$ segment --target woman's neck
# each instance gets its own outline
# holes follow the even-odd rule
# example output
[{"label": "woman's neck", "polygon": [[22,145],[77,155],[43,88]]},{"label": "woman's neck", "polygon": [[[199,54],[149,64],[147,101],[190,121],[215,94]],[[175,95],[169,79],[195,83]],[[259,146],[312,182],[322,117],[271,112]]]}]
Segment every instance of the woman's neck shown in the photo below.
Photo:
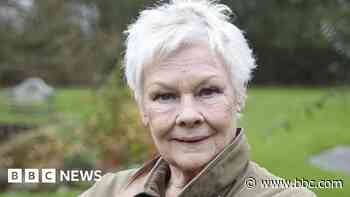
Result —
[{"label": "woman's neck", "polygon": [[199,173],[201,169],[196,170],[192,171],[184,171],[178,168],[171,165],[170,166],[170,178],[169,182],[167,186],[166,196],[169,197],[178,196],[178,195],[191,180]]}]

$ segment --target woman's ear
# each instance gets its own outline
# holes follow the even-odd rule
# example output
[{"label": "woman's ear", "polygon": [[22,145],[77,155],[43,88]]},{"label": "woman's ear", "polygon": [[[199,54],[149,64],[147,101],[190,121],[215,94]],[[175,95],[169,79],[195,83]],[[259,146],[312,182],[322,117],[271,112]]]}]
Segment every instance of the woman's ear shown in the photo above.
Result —
[{"label": "woman's ear", "polygon": [[148,127],[149,123],[149,117],[145,110],[143,106],[140,106],[140,112],[142,124],[145,126],[143,127]]},{"label": "woman's ear", "polygon": [[243,106],[238,97],[236,97],[234,103],[233,111],[234,110],[236,112],[241,113],[243,109]]},{"label": "woman's ear", "polygon": [[245,105],[245,101],[247,97],[247,85],[246,83],[241,91],[242,92],[240,96],[236,96],[235,101],[235,108],[238,113],[242,113],[244,109]]},{"label": "woman's ear", "polygon": [[143,113],[141,113],[141,118],[142,122],[145,127],[148,127],[149,123],[149,116],[148,118],[147,114]]},{"label": "woman's ear", "polygon": [[236,106],[236,110],[238,113],[242,113],[242,108],[241,104],[237,104]]}]

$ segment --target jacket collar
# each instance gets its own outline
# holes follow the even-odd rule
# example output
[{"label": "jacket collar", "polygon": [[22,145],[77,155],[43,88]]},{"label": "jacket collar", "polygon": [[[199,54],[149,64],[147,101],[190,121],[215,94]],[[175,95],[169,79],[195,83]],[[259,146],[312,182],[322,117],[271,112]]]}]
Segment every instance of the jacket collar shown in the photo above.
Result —
[{"label": "jacket collar", "polygon": [[[235,189],[241,180],[241,178],[246,169],[249,159],[249,146],[246,141],[243,129],[237,127],[237,134],[230,144],[225,147],[214,159],[207,164],[205,168],[198,173],[185,187],[179,195],[179,197],[210,196],[218,194],[222,195],[222,193],[226,191],[226,188]],[[169,166],[165,160],[159,156],[158,157],[149,162],[139,169],[131,179],[131,181],[136,179],[140,175],[150,170],[148,177],[144,185],[144,191],[135,196],[144,196],[161,197],[165,196],[166,185],[170,177],[170,170]]]}]

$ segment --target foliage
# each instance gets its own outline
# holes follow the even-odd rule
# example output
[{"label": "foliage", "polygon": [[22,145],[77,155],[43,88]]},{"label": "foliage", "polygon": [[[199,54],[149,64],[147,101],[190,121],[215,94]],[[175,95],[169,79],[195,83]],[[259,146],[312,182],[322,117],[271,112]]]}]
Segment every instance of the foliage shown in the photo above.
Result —
[{"label": "foliage", "polygon": [[[255,0],[251,1],[222,1],[230,6],[235,12],[237,16],[235,23],[244,30],[256,54],[260,68],[258,68],[254,81],[259,84],[312,84],[344,84],[349,82],[350,76],[349,56],[345,55],[343,51],[348,51],[350,44],[348,39],[350,31],[349,24],[350,18],[349,5],[349,1],[322,1],[290,0],[282,1],[278,0],[262,1]],[[343,43],[337,47],[337,43]]]},{"label": "foliage", "polygon": [[[80,89],[60,89],[56,91],[55,112],[48,117],[46,115],[21,114],[7,111],[0,111],[0,122],[5,124],[10,124],[18,126],[23,125],[39,125],[41,126],[30,130],[21,131],[14,134],[15,131],[6,131],[0,130],[0,136],[5,136],[6,140],[0,139],[0,179],[1,181],[3,171],[8,168],[27,168],[31,167],[38,168],[69,168],[78,166],[82,168],[94,167],[96,160],[96,154],[83,144],[81,139],[84,134],[81,125],[91,113],[95,112],[95,108],[92,90]],[[32,187],[26,189],[43,190],[57,187],[58,185],[45,187],[41,185],[32,185]],[[0,182],[0,190],[2,190],[1,182]],[[7,136],[5,132],[9,132]],[[7,172],[4,174],[7,176]]]},{"label": "foliage", "polygon": [[[112,72],[116,62],[121,62],[121,55],[124,47],[121,42],[124,38],[122,33],[135,18],[140,10],[153,5],[159,1],[131,0],[109,0],[99,1],[95,0],[79,1],[69,0],[65,1],[55,0],[50,1],[40,0],[34,0],[34,5],[32,9],[20,6],[12,1],[4,1],[0,3],[0,19],[1,23],[0,38],[2,45],[0,52],[0,85],[6,85],[15,83],[29,76],[39,76],[52,83],[61,85],[82,84],[98,84],[104,80],[104,75]],[[282,84],[336,84],[349,82],[350,75],[349,60],[350,43],[348,38],[350,33],[350,4],[348,0],[329,1],[303,0],[237,1],[221,0],[234,10],[236,18],[233,22],[245,31],[258,59],[259,68],[255,79],[255,83]],[[1,17],[1,8],[7,9],[11,13],[17,13],[17,17]]]},{"label": "foliage", "polygon": [[93,115],[86,127],[84,139],[90,146],[97,150],[98,156],[101,160],[97,162],[98,167],[103,169],[120,168],[132,165],[139,164],[143,161],[147,160],[154,151],[151,145],[151,138],[145,128],[141,128],[140,124],[138,111],[131,97],[130,93],[121,79],[121,72],[118,68],[116,68],[103,88],[98,91],[97,96],[97,109],[96,114]]},{"label": "foliage", "polygon": [[88,21],[84,13],[92,15],[96,6],[82,3],[83,7],[77,5],[76,1],[66,1],[54,0],[50,1],[40,0],[36,0],[32,8],[24,10],[17,5],[10,4],[6,7],[13,8],[20,14],[20,17],[15,18],[14,21],[23,21],[23,26],[19,29],[9,23],[6,29],[1,28],[0,37],[3,48],[0,49],[0,82],[7,84],[12,84],[31,76],[35,76],[43,78],[51,84],[67,85],[74,84],[94,84],[98,80],[100,68],[104,65],[109,64],[111,58],[115,59],[116,50],[119,40],[115,32],[108,34],[102,30],[96,29],[96,25],[93,17]]},{"label": "foliage", "polygon": [[[66,157],[72,154],[79,154],[83,148],[81,143],[75,143],[74,141],[65,139],[60,135],[66,127],[48,126],[46,127],[42,127],[25,133],[17,134],[16,137],[11,138],[7,141],[0,144],[0,171],[4,171],[9,168],[48,168],[65,169],[66,165],[65,160]],[[28,185],[24,184],[18,185],[8,185],[4,188],[17,191],[34,191],[51,190],[58,187],[60,185],[48,185],[34,184]],[[70,134],[70,136],[76,135],[76,131],[70,130],[74,134]]]}]

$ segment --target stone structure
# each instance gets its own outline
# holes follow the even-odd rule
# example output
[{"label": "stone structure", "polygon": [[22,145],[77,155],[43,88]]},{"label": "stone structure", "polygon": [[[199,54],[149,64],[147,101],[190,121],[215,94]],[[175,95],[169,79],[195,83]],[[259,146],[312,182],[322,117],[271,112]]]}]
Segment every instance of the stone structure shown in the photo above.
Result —
[{"label": "stone structure", "polygon": [[309,160],[310,163],[323,169],[341,172],[345,174],[350,175],[350,146],[340,145],[331,149],[324,151],[317,155],[312,156]]},{"label": "stone structure", "polygon": [[38,78],[29,78],[18,85],[12,89],[11,94],[11,102],[16,105],[21,106],[31,105],[35,104],[48,102],[48,101],[54,94],[54,89],[45,83],[42,79]]}]

